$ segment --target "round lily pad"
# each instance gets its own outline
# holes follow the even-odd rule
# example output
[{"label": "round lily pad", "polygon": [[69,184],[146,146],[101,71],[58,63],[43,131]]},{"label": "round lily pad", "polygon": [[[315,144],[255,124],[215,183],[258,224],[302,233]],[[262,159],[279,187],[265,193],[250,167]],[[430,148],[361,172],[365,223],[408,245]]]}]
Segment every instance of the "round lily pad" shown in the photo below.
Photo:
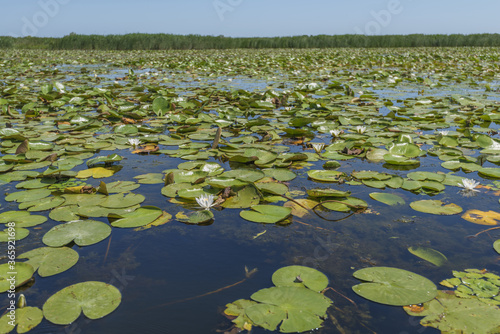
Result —
[{"label": "round lily pad", "polygon": [[14,238],[15,241],[21,240],[25,238],[29,235],[29,230],[28,230],[24,228],[16,227],[12,230],[9,228],[5,229],[2,231],[0,231],[0,242],[7,242],[12,239],[10,238]]},{"label": "round lily pad", "polygon": [[370,198],[391,206],[400,205],[404,205],[405,203],[404,199],[397,195],[389,193],[381,193],[375,192],[369,194]]},{"label": "round lily pad", "polygon": [[26,263],[31,264],[35,270],[38,270],[38,274],[42,277],[52,276],[65,271],[69,269],[78,262],[79,256],[77,252],[70,248],[66,247],[58,248],[46,247],[42,247],[23,253],[18,256],[22,259],[27,258]]},{"label": "round lily pad", "polygon": [[137,227],[144,226],[153,222],[163,214],[163,212],[160,208],[152,206],[143,206],[132,212],[122,215],[120,219],[115,220],[110,224],[114,227],[127,228],[133,228]]},{"label": "round lily pad", "polygon": [[4,198],[7,201],[15,201],[19,203],[39,200],[48,196],[52,193],[49,189],[41,188],[43,189],[35,189],[15,192],[10,194]]},{"label": "round lily pad", "polygon": [[273,283],[277,286],[289,286],[306,287],[314,291],[319,292],[325,289],[328,285],[328,278],[322,273],[315,269],[303,266],[294,265],[281,268],[274,272],[272,279]]},{"label": "round lily pad", "polygon": [[[21,262],[15,262],[15,264],[11,264],[7,263],[0,265],[0,293],[7,292],[10,288],[12,284],[16,287],[21,286],[31,279],[32,275],[34,274],[35,270],[30,264]],[[8,280],[12,277],[15,277],[15,280]]]},{"label": "round lily pad", "polygon": [[251,298],[261,304],[249,306],[246,310],[246,314],[252,322],[267,329],[272,330],[281,322],[280,331],[286,333],[294,333],[312,330],[320,327],[326,314],[326,311],[333,301],[319,293],[303,287],[287,286],[280,287],[274,287],[260,290],[252,294]]},{"label": "round lily pad", "polygon": [[459,213],[463,211],[461,207],[453,203],[445,205],[442,201],[438,200],[421,200],[410,203],[411,208],[417,211],[427,213],[438,215],[454,215]]},{"label": "round lily pad", "polygon": [[[36,307],[23,307],[16,309],[15,320],[11,320],[8,316],[8,313],[4,314],[0,319],[0,333],[10,333],[17,325],[17,333],[25,333],[31,330],[37,326],[43,319],[43,311]],[[14,322],[14,326],[12,325],[12,321]]]},{"label": "round lily pad", "polygon": [[307,173],[310,178],[314,180],[325,182],[338,182],[339,179],[344,173],[338,171],[326,170],[309,170]]},{"label": "round lily pad", "polygon": [[290,216],[292,211],[291,208],[277,206],[271,205],[255,205],[251,207],[251,210],[245,211],[241,211],[240,215],[243,219],[259,223],[273,224],[283,220]]},{"label": "round lily pad", "polygon": [[211,223],[209,222],[213,221],[214,216],[212,212],[208,210],[202,210],[198,211],[192,212],[188,214],[187,215],[182,212],[177,213],[176,215],[176,219],[182,223],[199,225]]},{"label": "round lily pad", "polygon": [[400,306],[423,303],[433,299],[437,294],[437,289],[433,282],[426,278],[417,274],[401,269],[386,267],[374,267],[370,268],[366,268],[356,271],[352,276],[366,282],[357,285],[353,287],[354,292],[363,297],[372,301],[389,305]]},{"label": "round lily pad", "polygon": [[98,221],[88,220],[83,220],[79,221],[75,221],[55,226],[44,235],[42,240],[45,245],[52,247],[61,247],[73,241],[80,246],[88,246],[99,242],[107,238],[111,232],[111,227],[104,223]]},{"label": "round lily pad", "polygon": [[498,240],[497,240],[493,243],[493,247],[496,252],[500,254],[500,239]]},{"label": "round lily pad", "polygon": [[48,299],[43,306],[43,314],[46,319],[54,324],[65,325],[71,324],[80,316],[81,312],[90,319],[99,319],[111,313],[118,307],[121,302],[121,293],[116,287],[102,282],[89,281],[69,286],[57,292]]},{"label": "round lily pad", "polygon": [[142,203],[145,199],[144,195],[136,194],[131,193],[126,195],[122,193],[118,193],[120,194],[111,195],[106,198],[103,202],[99,203],[99,205],[105,208],[124,208],[131,207],[138,204]]},{"label": "round lily pad", "polygon": [[282,182],[290,181],[296,178],[297,175],[294,172],[284,168],[270,168],[268,169],[264,169],[263,172],[264,172],[265,176],[274,178],[275,179]]}]

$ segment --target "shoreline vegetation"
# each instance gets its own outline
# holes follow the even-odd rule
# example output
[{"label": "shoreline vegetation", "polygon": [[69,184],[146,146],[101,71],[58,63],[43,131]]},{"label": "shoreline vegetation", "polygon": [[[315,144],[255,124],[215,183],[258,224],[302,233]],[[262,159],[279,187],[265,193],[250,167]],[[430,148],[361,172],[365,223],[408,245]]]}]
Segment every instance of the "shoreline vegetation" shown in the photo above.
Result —
[{"label": "shoreline vegetation", "polygon": [[0,49],[35,49],[58,50],[190,50],[213,49],[249,49],[288,48],[387,48],[410,47],[500,47],[500,34],[472,34],[468,35],[458,34],[446,35],[440,34],[426,35],[422,34],[400,35],[330,35],[275,37],[235,37],[191,35],[155,34],[145,34],[139,33],[120,35],[81,35],[73,33],[60,38],[38,37],[18,37],[0,36]]}]

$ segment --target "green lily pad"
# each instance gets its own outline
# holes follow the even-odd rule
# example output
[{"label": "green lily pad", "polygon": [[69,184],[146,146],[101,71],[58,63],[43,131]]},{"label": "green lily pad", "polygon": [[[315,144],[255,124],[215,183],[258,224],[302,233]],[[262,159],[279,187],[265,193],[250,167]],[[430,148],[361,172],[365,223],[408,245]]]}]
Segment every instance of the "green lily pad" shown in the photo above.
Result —
[{"label": "green lily pad", "polygon": [[49,214],[49,218],[56,221],[68,222],[80,219],[80,218],[77,213],[78,213],[78,206],[76,205],[70,205],[66,206],[58,207],[52,210]]},{"label": "green lily pad", "polygon": [[[0,294],[9,290],[12,283],[16,287],[21,286],[30,280],[35,271],[35,269],[29,264],[20,262],[16,262],[13,264],[6,263],[0,265]],[[16,278],[13,281],[9,280],[13,276]]]},{"label": "green lily pad", "polygon": [[163,178],[164,174],[160,173],[146,173],[148,174],[139,175],[134,177],[134,179],[137,179],[139,184],[163,184],[164,182]]},{"label": "green lily pad", "polygon": [[121,302],[121,293],[116,287],[102,282],[88,281],[89,282],[78,283],[67,287],[57,292],[48,299],[43,306],[43,314],[46,319],[51,322],[60,325],[68,325],[75,321],[83,311],[84,315],[90,319],[99,319],[111,313],[118,307]]},{"label": "green lily pad", "polygon": [[14,240],[16,241],[21,240],[25,238],[29,235],[29,230],[25,229],[26,228],[16,227],[12,229],[10,226],[9,228],[5,229],[2,231],[0,231],[0,242],[7,242],[10,240]]},{"label": "green lily pad", "polygon": [[440,290],[436,298],[424,304],[424,310],[420,312],[415,313],[406,308],[405,309],[409,315],[424,317],[420,322],[421,326],[432,327],[437,329],[444,333],[461,333],[465,334],[488,333],[497,333],[500,329],[500,325],[498,321],[500,318],[500,308],[483,302],[476,298],[459,298],[454,294],[450,294]]},{"label": "green lily pad", "polygon": [[453,203],[445,205],[442,201],[438,200],[421,200],[410,203],[411,208],[417,211],[427,213],[438,215],[454,215],[462,212],[463,210],[461,207]]},{"label": "green lily pad", "polygon": [[207,210],[202,210],[198,211],[192,212],[187,215],[182,212],[180,212],[176,215],[176,219],[182,223],[199,225],[200,224],[206,224],[212,221],[214,217],[213,213],[211,211]]},{"label": "green lily pad", "polygon": [[38,274],[42,277],[46,277],[56,275],[69,269],[78,262],[79,256],[77,252],[70,248],[64,247],[60,248],[42,247],[23,253],[18,256],[22,259],[26,258],[30,260],[24,262],[32,265],[35,270],[38,270]]},{"label": "green lily pad", "polygon": [[329,210],[343,212],[348,212],[355,209],[351,206],[356,206],[360,208],[365,208],[369,205],[365,201],[358,198],[352,197],[348,197],[345,199],[335,199],[339,202],[323,202],[321,203],[323,207]]},{"label": "green lily pad", "polygon": [[236,187],[244,186],[248,184],[249,183],[236,178],[217,176],[218,177],[213,177],[206,180],[207,184],[208,184],[213,187],[217,188]]},{"label": "green lily pad", "polygon": [[272,278],[273,284],[279,287],[282,286],[288,286],[305,287],[317,292],[324,290],[328,285],[328,278],[322,273],[315,269],[303,266],[294,265],[294,266],[283,267],[274,272]]},{"label": "green lily pad", "polygon": [[[398,156],[402,156],[410,158],[418,157],[420,155],[421,151],[419,147],[417,145],[409,143],[391,143],[387,148],[390,154]],[[387,159],[384,155],[384,158],[387,162]]]},{"label": "green lily pad", "polygon": [[245,208],[249,208],[252,206],[259,204],[260,200],[260,196],[254,186],[247,186],[236,192],[236,195],[228,198],[222,203],[222,207],[227,208],[238,208],[242,209]]},{"label": "green lily pad", "polygon": [[140,185],[135,182],[131,181],[115,181],[117,182],[113,182],[106,184],[106,189],[109,194],[114,193],[120,193],[132,191],[140,187]]},{"label": "green lily pad", "polygon": [[496,240],[493,245],[494,250],[498,253],[500,254],[500,239],[498,240]]},{"label": "green lily pad", "polygon": [[25,333],[31,330],[37,326],[43,319],[43,311],[36,307],[23,307],[16,309],[15,320],[13,321],[14,325],[12,327],[12,320],[8,317],[8,313],[3,315],[0,319],[0,333],[8,333],[12,331],[17,325],[17,333]]},{"label": "green lily pad", "polygon": [[266,177],[271,177],[279,181],[283,182],[290,181],[296,178],[297,175],[293,172],[287,169],[283,168],[271,168],[269,169],[264,169],[263,171]]},{"label": "green lily pad", "polygon": [[261,192],[265,193],[269,193],[275,195],[283,195],[288,192],[288,188],[286,184],[275,182],[259,182],[255,183],[255,185]]},{"label": "green lily pad", "polygon": [[442,266],[447,260],[446,256],[445,256],[441,253],[440,252],[430,248],[426,247],[410,247],[409,246],[408,251],[414,255],[423,259],[437,266]]},{"label": "green lily pad", "polygon": [[107,238],[111,233],[111,228],[106,224],[98,221],[88,220],[83,220],[79,221],[73,221],[68,223],[57,225],[55,226],[44,235],[42,240],[44,244],[50,247],[61,247],[73,241],[80,246],[88,246],[99,242]]},{"label": "green lily pad", "polygon": [[416,172],[411,172],[407,174],[407,177],[413,180],[420,181],[430,180],[431,181],[442,182],[445,180],[446,176],[445,174],[441,174],[429,172],[422,171],[418,171]]},{"label": "green lily pad", "polygon": [[271,205],[256,205],[251,207],[251,210],[245,211],[241,211],[240,215],[243,219],[258,223],[273,224],[284,220],[290,216],[292,211],[291,208],[277,206]]},{"label": "green lily pad", "polygon": [[43,211],[50,210],[57,207],[61,205],[65,202],[64,198],[60,196],[54,196],[52,197],[46,197],[39,200],[27,202],[23,202],[19,204],[19,209],[26,209],[31,212],[36,211]]},{"label": "green lily pad", "polygon": [[405,203],[404,199],[397,195],[389,193],[381,193],[375,192],[369,194],[370,198],[391,206],[400,205],[404,205]]},{"label": "green lily pad", "polygon": [[352,193],[349,191],[341,191],[336,189],[328,188],[325,189],[321,188],[315,188],[313,189],[309,189],[307,190],[307,194],[312,197],[331,197],[342,198],[347,197]]},{"label": "green lily pad", "polygon": [[265,174],[261,171],[257,170],[245,169],[238,169],[236,170],[232,170],[224,173],[220,175],[220,177],[231,178],[235,178],[242,181],[249,182],[255,182],[265,177]]},{"label": "green lily pad", "polygon": [[15,223],[15,227],[22,228],[30,227],[39,225],[47,221],[47,219],[45,216],[37,215],[32,215],[26,211],[7,211],[0,214],[0,224]]},{"label": "green lily pad", "polygon": [[495,178],[499,178],[500,180],[500,168],[482,168],[478,170],[478,172],[480,175],[484,175],[488,177]]},{"label": "green lily pad", "polygon": [[132,212],[127,214],[121,215],[119,219],[113,221],[111,224],[113,227],[126,228],[133,228],[137,227],[144,226],[153,222],[160,217],[163,213],[162,209],[152,206],[143,206]]},{"label": "green lily pad", "polygon": [[356,271],[352,276],[366,282],[357,285],[353,287],[354,292],[367,299],[376,302],[389,305],[400,306],[423,303],[433,299],[437,294],[437,288],[431,281],[424,277],[408,271],[400,269],[387,267],[374,267],[370,268],[366,268]]},{"label": "green lily pad", "polygon": [[101,207],[113,209],[116,208],[125,208],[140,204],[145,200],[145,196],[138,194],[131,194],[133,193],[128,194],[118,193],[120,194],[111,195],[107,197],[104,201],[99,204]]},{"label": "green lily pad", "polygon": [[88,167],[94,167],[99,165],[103,165],[107,166],[115,162],[120,162],[123,158],[119,155],[115,153],[107,156],[101,156],[91,159],[89,159],[86,163]]},{"label": "green lily pad", "polygon": [[323,295],[306,288],[291,286],[280,286],[259,290],[250,297],[261,304],[253,305],[246,308],[246,314],[251,321],[258,325],[270,330],[274,330],[281,321],[280,332],[287,333],[294,333],[308,331],[318,328],[322,325],[323,319],[326,315],[326,311],[333,301]]},{"label": "green lily pad", "polygon": [[314,180],[325,182],[338,182],[340,177],[341,177],[345,174],[343,173],[338,171],[326,170],[309,170],[307,173],[310,178]]},{"label": "green lily pad", "polygon": [[5,197],[6,202],[7,201],[15,201],[19,203],[39,200],[48,196],[52,193],[49,189],[31,189],[33,190],[28,190],[16,192],[10,194]]}]

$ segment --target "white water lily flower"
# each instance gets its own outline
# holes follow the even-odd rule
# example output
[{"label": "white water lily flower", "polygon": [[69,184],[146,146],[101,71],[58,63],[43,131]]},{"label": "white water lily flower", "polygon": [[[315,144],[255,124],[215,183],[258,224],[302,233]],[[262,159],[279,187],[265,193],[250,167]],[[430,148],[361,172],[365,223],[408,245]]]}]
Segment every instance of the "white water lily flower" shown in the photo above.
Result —
[{"label": "white water lily flower", "polygon": [[139,145],[140,145],[141,141],[139,139],[135,138],[131,139],[129,139],[128,142],[131,146],[136,147]]},{"label": "white water lily flower", "polygon": [[339,137],[342,132],[342,130],[336,129],[334,130],[330,130],[330,134],[334,137]]},{"label": "white water lily flower", "polygon": [[463,180],[462,178],[462,183],[457,183],[458,186],[465,189],[462,190],[465,191],[470,191],[479,192],[479,190],[475,189],[475,188],[481,183],[472,179],[468,179],[464,178]]},{"label": "white water lily flower", "polygon": [[366,131],[366,127],[364,126],[359,126],[359,125],[356,127],[356,131],[360,134],[362,134]]},{"label": "white water lily flower", "polygon": [[487,146],[487,149],[500,150],[500,143],[494,140],[493,139],[492,146],[491,144],[488,148]]},{"label": "white water lily flower", "polygon": [[214,204],[214,199],[215,199],[214,195],[208,195],[204,194],[196,198],[196,200],[199,206],[205,210],[209,210]]},{"label": "white water lily flower", "polygon": [[325,145],[324,143],[311,143],[311,145],[315,151],[316,153],[320,153],[323,149]]},{"label": "white water lily flower", "polygon": [[439,134],[444,136],[448,135],[449,131],[443,130],[439,130],[438,133]]}]

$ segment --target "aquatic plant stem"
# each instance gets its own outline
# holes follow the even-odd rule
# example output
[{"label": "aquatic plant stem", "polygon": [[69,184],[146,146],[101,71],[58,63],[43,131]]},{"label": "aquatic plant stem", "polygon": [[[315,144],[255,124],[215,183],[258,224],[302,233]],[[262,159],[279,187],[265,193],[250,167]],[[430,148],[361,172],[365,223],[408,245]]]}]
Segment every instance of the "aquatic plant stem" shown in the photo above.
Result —
[{"label": "aquatic plant stem", "polygon": [[483,233],[498,229],[500,229],[500,227],[492,227],[494,228],[490,228],[477,233],[478,234],[475,234],[467,237],[470,238],[474,238],[478,236]]},{"label": "aquatic plant stem", "polygon": [[110,236],[107,247],[105,255],[103,262],[103,264],[105,263],[109,252],[111,240],[112,238],[112,236]]},{"label": "aquatic plant stem", "polygon": [[189,301],[207,296],[213,294],[220,292],[238,285],[243,283],[251,277],[248,277],[244,278],[244,279],[230,285],[199,295],[187,298],[180,300],[173,301],[168,303],[162,304],[149,309],[148,310],[166,306],[174,305],[175,304]]}]

